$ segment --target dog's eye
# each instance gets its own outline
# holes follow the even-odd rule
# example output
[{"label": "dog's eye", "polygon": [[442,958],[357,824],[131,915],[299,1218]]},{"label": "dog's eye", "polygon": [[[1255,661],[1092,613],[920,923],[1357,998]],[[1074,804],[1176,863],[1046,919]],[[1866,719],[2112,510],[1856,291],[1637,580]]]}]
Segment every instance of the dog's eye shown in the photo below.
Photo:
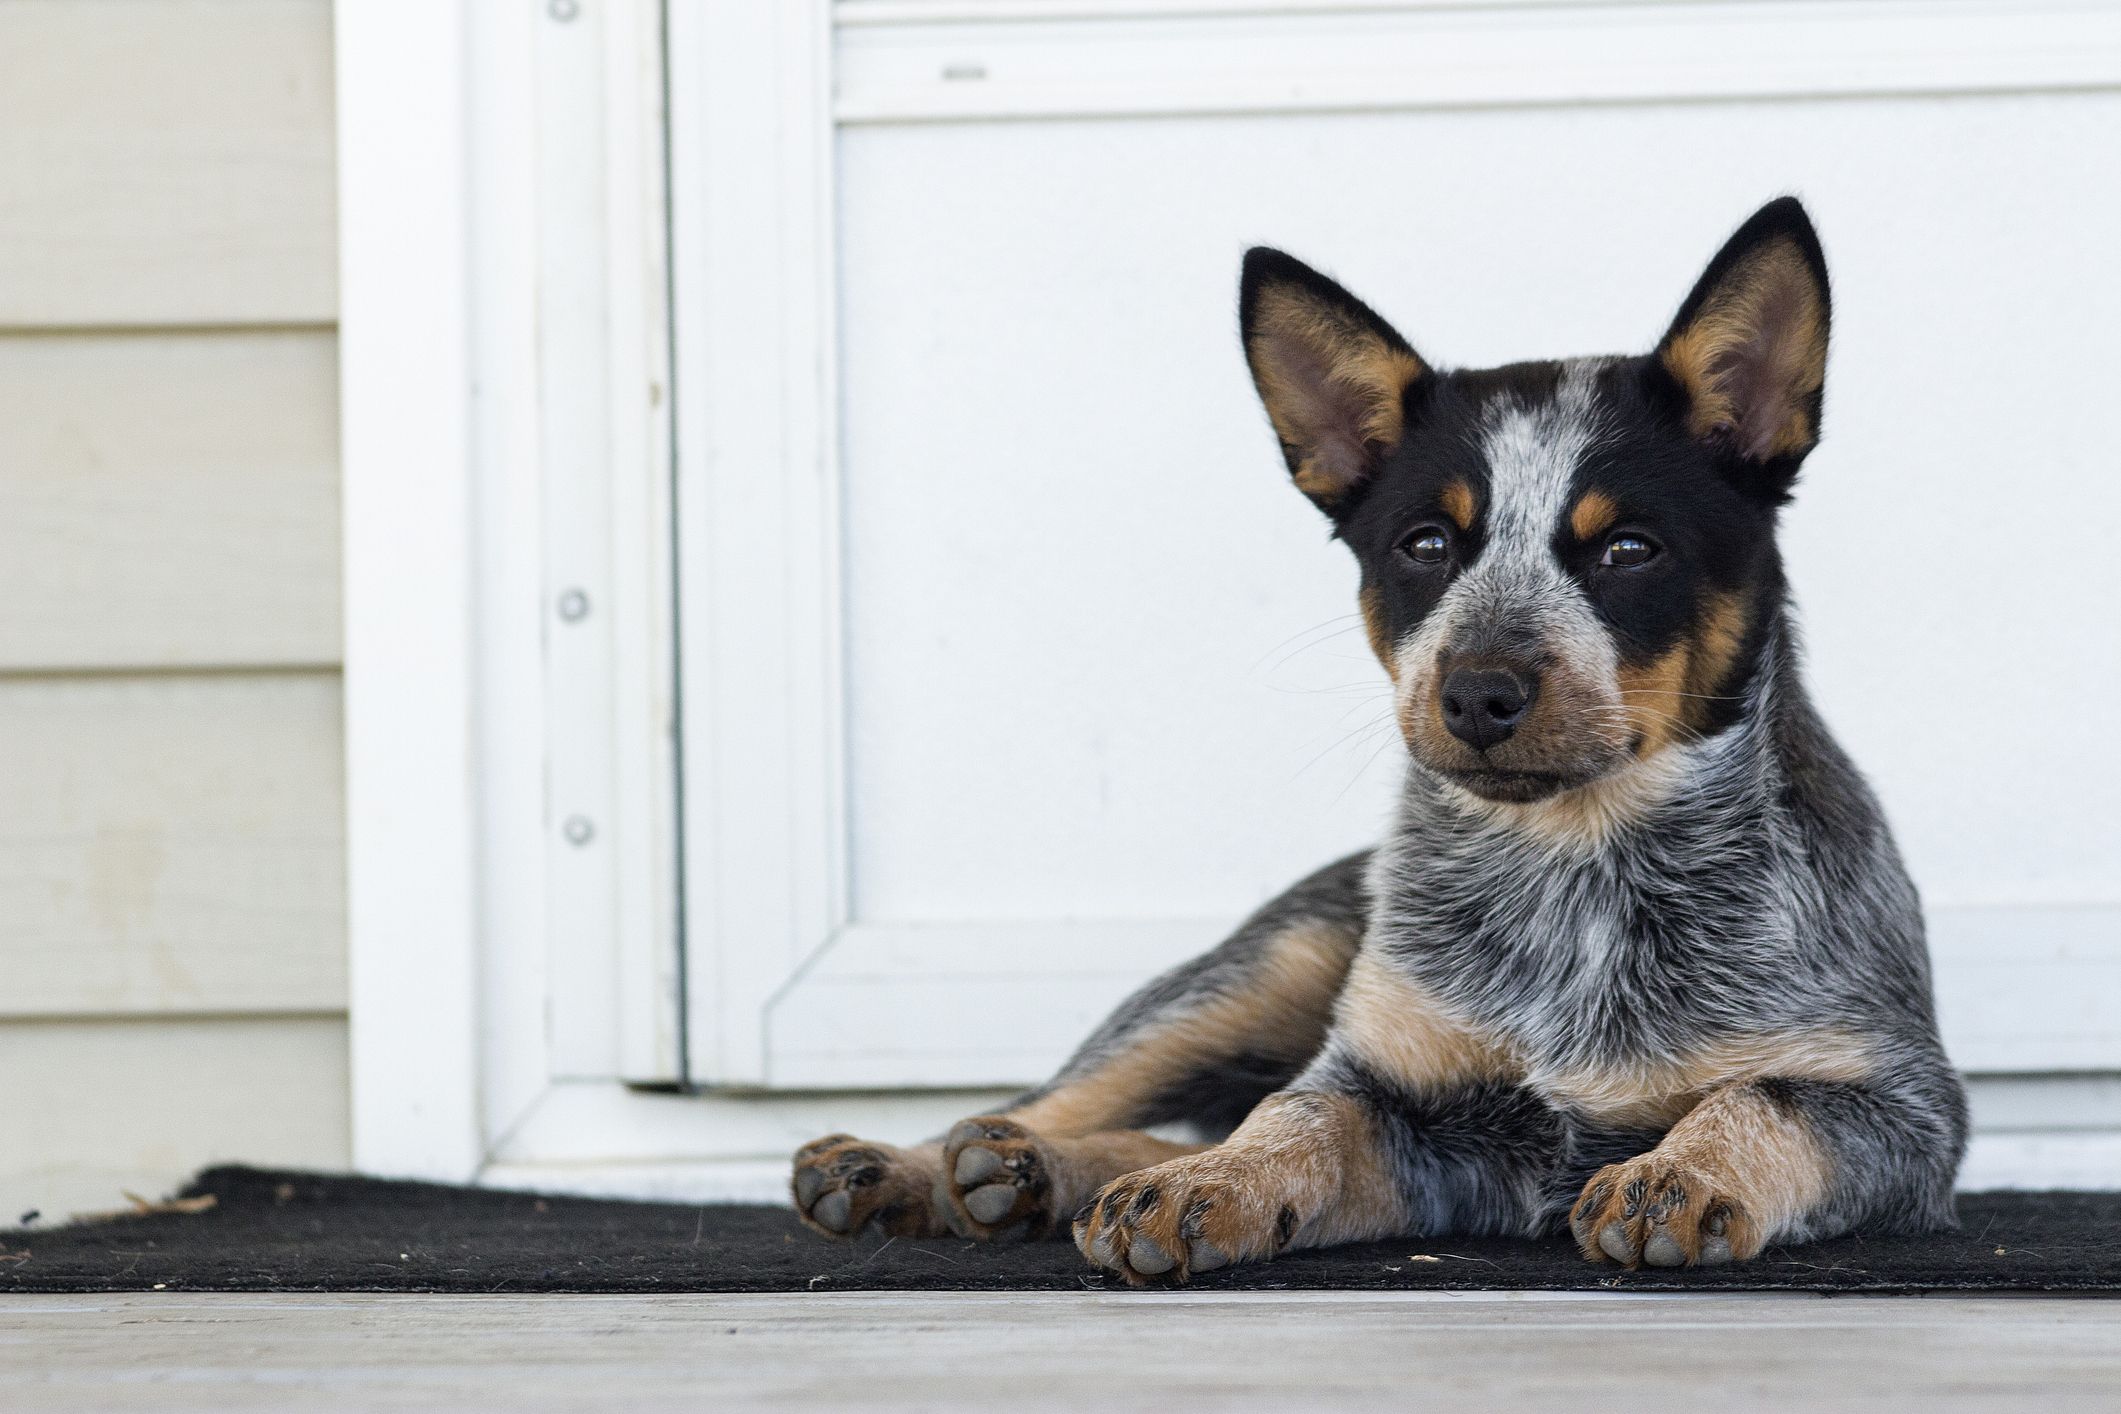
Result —
[{"label": "dog's eye", "polygon": [[1411,532],[1400,541],[1398,548],[1400,553],[1416,564],[1430,566],[1441,564],[1448,558],[1450,549],[1448,536],[1440,527],[1424,526]]},{"label": "dog's eye", "polygon": [[1645,536],[1630,531],[1614,534],[1609,540],[1599,563],[1604,567],[1635,567],[1647,563],[1659,553],[1659,547]]}]

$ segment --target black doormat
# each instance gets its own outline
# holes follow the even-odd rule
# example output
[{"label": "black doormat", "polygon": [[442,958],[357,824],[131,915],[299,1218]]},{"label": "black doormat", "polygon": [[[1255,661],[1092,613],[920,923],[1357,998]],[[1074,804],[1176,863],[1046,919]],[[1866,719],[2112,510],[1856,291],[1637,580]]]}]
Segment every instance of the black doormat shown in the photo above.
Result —
[{"label": "black doormat", "polygon": [[[1099,1290],[1124,1286],[1094,1273],[1065,1241],[996,1248],[958,1240],[830,1242],[811,1235],[782,1207],[611,1201],[228,1167],[206,1170],[186,1191],[187,1207],[64,1227],[0,1232],[0,1292],[229,1291],[566,1292],[782,1292],[874,1290]],[[1794,1290],[1824,1292],[2121,1291],[2121,1193],[1978,1193],[1960,1198],[1961,1232],[1917,1238],[1852,1238],[1767,1252],[1751,1263],[1717,1269],[1628,1271],[1583,1261],[1565,1240],[1411,1239],[1327,1249],[1203,1275],[1193,1285],[1201,1290],[1292,1289]]]}]

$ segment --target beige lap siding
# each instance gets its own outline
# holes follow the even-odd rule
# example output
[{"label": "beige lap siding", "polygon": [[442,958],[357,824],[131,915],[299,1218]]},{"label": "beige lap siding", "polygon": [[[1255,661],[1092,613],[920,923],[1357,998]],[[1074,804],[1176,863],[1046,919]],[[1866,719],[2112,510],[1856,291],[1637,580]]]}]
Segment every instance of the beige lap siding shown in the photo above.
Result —
[{"label": "beige lap siding", "polygon": [[8,0],[0,9],[0,633],[0,1226],[32,1207],[52,1213],[117,1205],[119,1188],[164,1192],[202,1163],[231,1160],[341,1167],[348,1161],[331,30],[325,0]]},{"label": "beige lap siding", "polygon": [[156,1195],[199,1167],[223,1160],[343,1168],[348,1160],[346,1029],[343,1016],[15,1022],[0,1027],[0,1136],[0,1228],[34,1208],[49,1218],[124,1206],[123,1190]]},{"label": "beige lap siding", "polygon": [[0,672],[338,665],[340,641],[335,334],[327,329],[0,334]]},{"label": "beige lap siding", "polygon": [[0,778],[9,799],[0,814],[0,1022],[27,1016],[324,1013],[345,1009],[343,841],[338,677],[331,673],[0,678]]},{"label": "beige lap siding", "polygon": [[326,325],[336,320],[335,215],[330,9],[324,0],[9,0],[0,6],[0,277],[0,327]]}]

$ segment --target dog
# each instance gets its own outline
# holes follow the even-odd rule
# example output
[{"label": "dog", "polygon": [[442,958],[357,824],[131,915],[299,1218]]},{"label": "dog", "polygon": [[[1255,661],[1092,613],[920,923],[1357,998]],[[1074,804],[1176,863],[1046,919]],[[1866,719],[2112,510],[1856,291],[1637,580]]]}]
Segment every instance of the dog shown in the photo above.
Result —
[{"label": "dog", "polygon": [[[1821,244],[1800,202],[1783,197],[1753,215],[1713,258],[1652,353],[1443,371],[1343,287],[1284,253],[1260,247],[1245,256],[1239,301],[1243,351],[1293,480],[1360,562],[1360,608],[1410,756],[1393,823],[1381,845],[1296,883],[1214,949],[1138,990],[1044,1086],[927,1144],[905,1149],[834,1134],[796,1152],[791,1189],[804,1223],[831,1237],[863,1231],[1005,1240],[1068,1233],[1090,1263],[1135,1285],[1163,1284],[1295,1249],[1403,1235],[1568,1233],[1588,1260],[1674,1268],[1750,1260],[1769,1243],[1948,1228],[1968,1121],[1963,1088],[1939,1041],[1919,902],[1874,797],[1806,698],[1776,536],[1778,515],[1819,436],[1831,303]],[[1220,1142],[1182,1142],[1146,1132],[1183,1123]]]}]

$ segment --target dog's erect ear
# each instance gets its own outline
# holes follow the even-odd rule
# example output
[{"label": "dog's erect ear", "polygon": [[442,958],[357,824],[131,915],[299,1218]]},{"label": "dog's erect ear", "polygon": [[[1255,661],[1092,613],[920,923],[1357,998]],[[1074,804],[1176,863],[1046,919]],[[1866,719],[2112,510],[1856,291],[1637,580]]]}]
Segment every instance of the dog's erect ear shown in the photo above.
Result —
[{"label": "dog's erect ear", "polygon": [[1818,238],[1801,204],[1791,196],[1770,202],[1745,223],[1713,259],[1657,349],[1657,356],[1688,397],[1687,424],[1695,436],[1719,442],[1750,462],[1795,465],[1817,442],[1830,320],[1828,279]]},{"label": "dog's erect ear", "polygon": [[1403,434],[1406,390],[1426,372],[1421,360],[1388,324],[1337,284],[1280,251],[1255,247],[1245,256],[1240,295],[1241,331],[1250,370],[1298,487],[1331,515],[1370,474]]}]

